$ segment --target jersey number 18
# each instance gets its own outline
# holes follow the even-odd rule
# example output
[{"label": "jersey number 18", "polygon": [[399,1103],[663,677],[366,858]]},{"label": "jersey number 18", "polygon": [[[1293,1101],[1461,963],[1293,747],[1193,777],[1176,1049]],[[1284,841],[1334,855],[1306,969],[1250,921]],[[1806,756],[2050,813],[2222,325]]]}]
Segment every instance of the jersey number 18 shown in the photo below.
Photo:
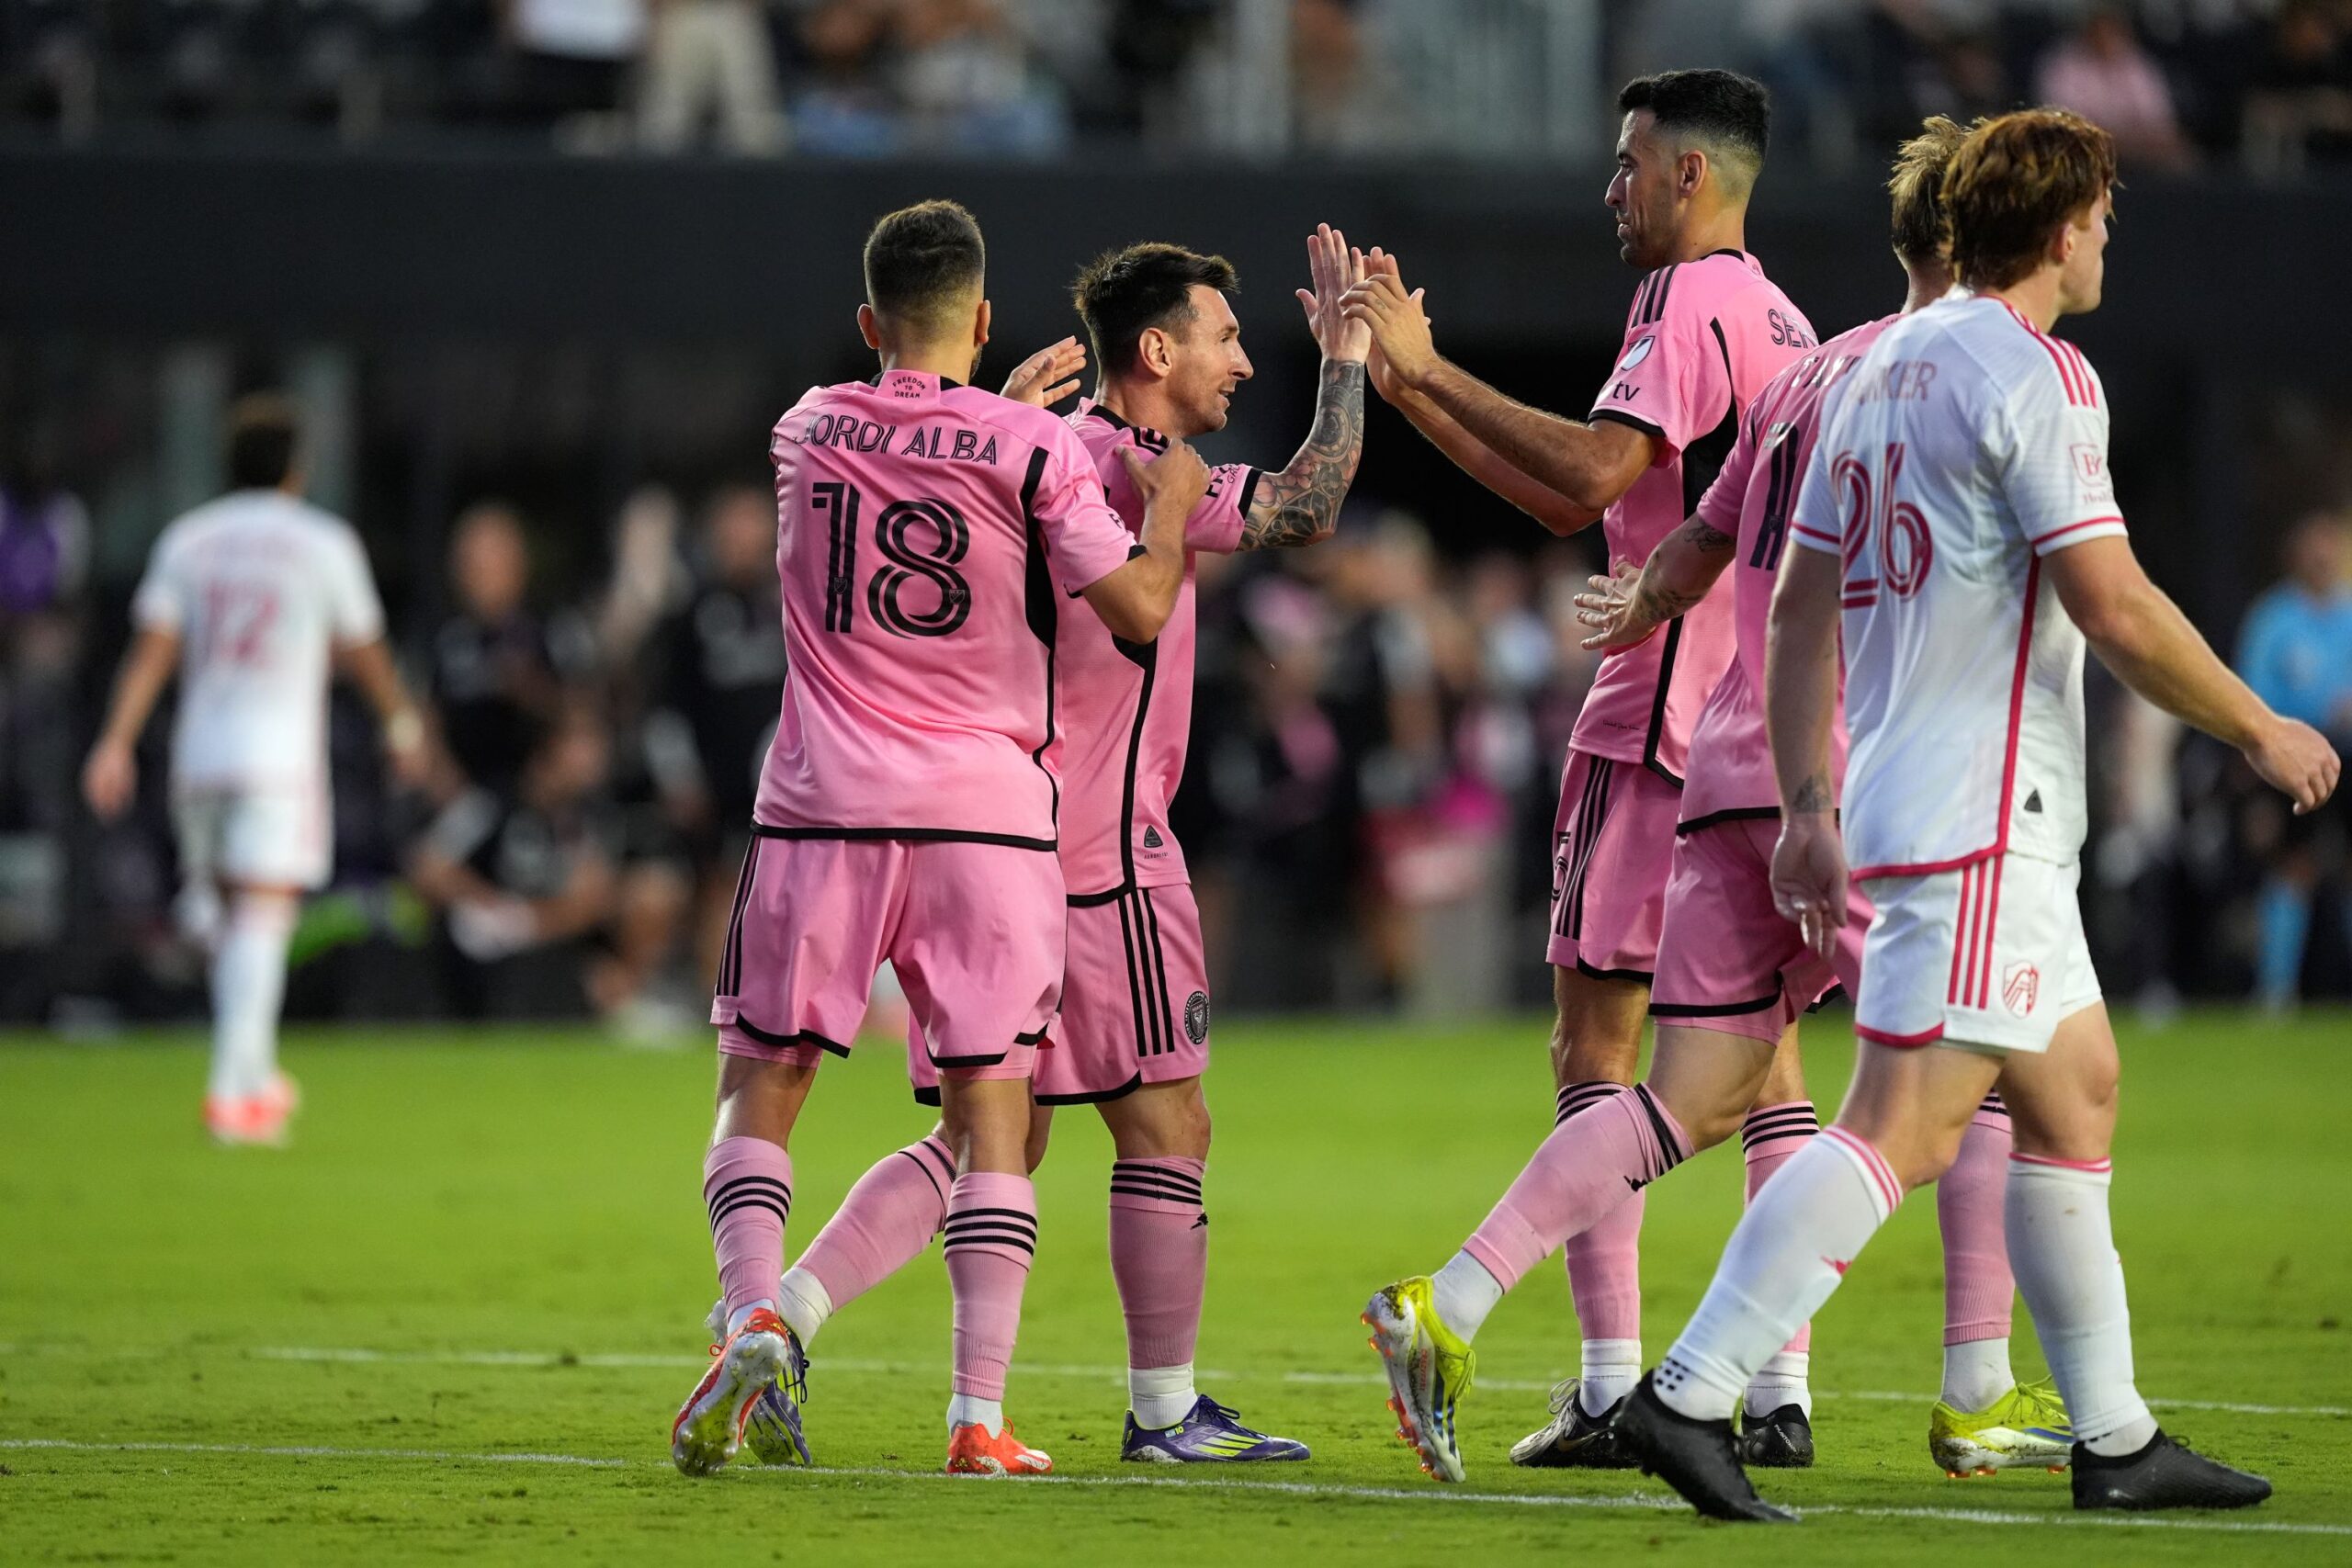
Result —
[{"label": "jersey number 18", "polygon": [[[970,535],[967,522],[953,505],[940,499],[898,500],[884,507],[875,521],[874,543],[886,559],[866,583],[866,612],[888,631],[904,637],[943,637],[956,631],[969,616],[971,601],[968,581],[954,569],[969,551]],[[826,583],[825,628],[841,634],[852,631],[856,606],[861,492],[842,481],[824,481],[811,486],[811,508],[828,517],[829,553]],[[936,592],[937,604],[925,610],[910,610],[901,596],[919,579]],[[927,534],[927,549],[919,540]]]}]

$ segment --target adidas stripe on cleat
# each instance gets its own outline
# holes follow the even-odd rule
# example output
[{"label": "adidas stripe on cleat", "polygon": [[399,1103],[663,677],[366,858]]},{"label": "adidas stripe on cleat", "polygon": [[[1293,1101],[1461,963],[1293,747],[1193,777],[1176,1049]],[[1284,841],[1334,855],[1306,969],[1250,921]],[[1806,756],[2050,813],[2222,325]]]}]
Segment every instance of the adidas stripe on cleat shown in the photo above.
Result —
[{"label": "adidas stripe on cleat", "polygon": [[1125,1417],[1120,1458],[1125,1461],[1174,1463],[1283,1461],[1306,1460],[1311,1454],[1305,1443],[1260,1432],[1240,1424],[1237,1412],[1203,1394],[1183,1419],[1168,1428],[1140,1428],[1131,1411]]}]

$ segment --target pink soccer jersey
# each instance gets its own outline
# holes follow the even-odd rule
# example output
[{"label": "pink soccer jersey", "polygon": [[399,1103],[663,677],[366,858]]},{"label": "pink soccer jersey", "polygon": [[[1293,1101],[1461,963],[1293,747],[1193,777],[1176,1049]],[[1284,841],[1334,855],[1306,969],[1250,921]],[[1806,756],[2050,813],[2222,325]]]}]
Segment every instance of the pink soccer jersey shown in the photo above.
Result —
[{"label": "pink soccer jersey", "polygon": [[[1589,417],[1628,423],[1657,438],[1655,462],[1605,513],[1602,525],[1611,563],[1642,560],[1688,516],[1732,445],[1744,412],[1770,378],[1816,344],[1809,323],[1746,253],[1725,250],[1652,273],[1636,289],[1618,361]],[[1572,747],[1597,756],[1644,765],[1679,784],[1685,776],[1690,736],[1698,713],[1733,656],[1732,614],[1724,596],[1713,594],[1652,638],[1605,658],[1572,734]]]},{"label": "pink soccer jersey", "polygon": [[[1697,514],[1709,525],[1735,536],[1730,585],[1736,643],[1733,661],[1705,702],[1690,739],[1689,776],[1682,797],[1683,832],[1728,818],[1778,816],[1778,792],[1764,717],[1763,689],[1770,603],[1800,488],[1818,432],[1822,399],[1896,317],[1891,316],[1849,330],[1780,372],[1751,404],[1730,457],[1701,502]],[[1843,777],[1848,739],[1841,712],[1831,738],[1833,781]]]},{"label": "pink soccer jersey", "polygon": [[[1182,777],[1189,736],[1195,655],[1195,593],[1192,552],[1230,553],[1237,548],[1261,472],[1245,465],[1215,468],[1208,491],[1187,522],[1187,567],[1175,607],[1156,642],[1141,647],[1116,639],[1088,607],[1070,604],[1062,617],[1057,668],[1062,736],[1056,751],[1063,782],[1061,853],[1065,880],[1073,897],[1186,882],[1188,871],[1168,819],[1169,805]],[[1141,531],[1143,506],[1118,453],[1134,446],[1148,459],[1168,446],[1166,436],[1131,424],[1091,400],[1083,400],[1068,422],[1091,456],[1112,505],[1131,530]]]},{"label": "pink soccer jersey", "polygon": [[978,840],[1053,850],[1058,787],[1046,753],[1054,733],[1052,649],[1058,603],[1124,565],[1137,547],[1109,504],[1085,446],[1052,414],[932,375],[894,369],[866,381],[811,389],[776,425],[771,446],[779,510],[779,561],[788,664],[777,730],[764,764],[754,814],[760,829],[780,836]]}]

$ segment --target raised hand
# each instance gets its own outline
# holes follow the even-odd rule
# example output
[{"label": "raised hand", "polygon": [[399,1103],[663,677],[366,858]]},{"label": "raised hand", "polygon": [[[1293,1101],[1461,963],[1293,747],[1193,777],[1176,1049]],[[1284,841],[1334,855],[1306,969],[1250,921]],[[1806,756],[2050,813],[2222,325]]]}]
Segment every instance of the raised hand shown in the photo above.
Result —
[{"label": "raised hand", "polygon": [[1348,290],[1364,278],[1364,256],[1348,246],[1344,234],[1328,224],[1319,224],[1317,232],[1307,237],[1312,288],[1294,291],[1305,311],[1309,329],[1327,361],[1363,364],[1372,349],[1372,334],[1367,325],[1347,320],[1340,304]]},{"label": "raised hand", "polygon": [[1174,440],[1157,458],[1146,463],[1134,446],[1123,446],[1119,453],[1147,512],[1157,502],[1166,502],[1170,511],[1187,516],[1206,492],[1211,471],[1189,444]]},{"label": "raised hand", "polygon": [[1044,409],[1078,390],[1086,361],[1086,349],[1072,335],[1035,353],[1016,367],[1002,387],[1001,396]]},{"label": "raised hand", "polygon": [[1374,340],[1371,356],[1373,379],[1382,397],[1393,401],[1399,387],[1410,390],[1441,364],[1424,310],[1422,291],[1407,292],[1390,257],[1383,266],[1381,252],[1376,251],[1365,260],[1365,276],[1343,295],[1342,309],[1348,319],[1367,325]]}]

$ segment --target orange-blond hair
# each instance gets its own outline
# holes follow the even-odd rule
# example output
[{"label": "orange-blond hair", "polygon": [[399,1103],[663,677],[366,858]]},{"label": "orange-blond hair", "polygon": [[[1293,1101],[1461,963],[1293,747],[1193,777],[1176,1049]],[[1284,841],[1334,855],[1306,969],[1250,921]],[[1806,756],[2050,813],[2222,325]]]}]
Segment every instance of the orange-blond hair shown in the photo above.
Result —
[{"label": "orange-blond hair", "polygon": [[1969,130],[1944,115],[1928,118],[1918,134],[1900,144],[1887,188],[1892,199],[1892,235],[1894,251],[1905,262],[1934,263],[1945,259],[1951,236],[1942,195],[1943,178],[1953,156],[1969,134]]},{"label": "orange-blond hair", "polygon": [[1951,258],[1961,283],[1978,289],[2006,288],[2030,275],[2041,263],[2056,226],[2075,220],[2114,185],[2117,168],[2113,140],[2103,129],[2071,112],[2047,107],[2016,111],[1978,123],[1953,154],[1941,182],[1941,199],[1951,227]]}]

